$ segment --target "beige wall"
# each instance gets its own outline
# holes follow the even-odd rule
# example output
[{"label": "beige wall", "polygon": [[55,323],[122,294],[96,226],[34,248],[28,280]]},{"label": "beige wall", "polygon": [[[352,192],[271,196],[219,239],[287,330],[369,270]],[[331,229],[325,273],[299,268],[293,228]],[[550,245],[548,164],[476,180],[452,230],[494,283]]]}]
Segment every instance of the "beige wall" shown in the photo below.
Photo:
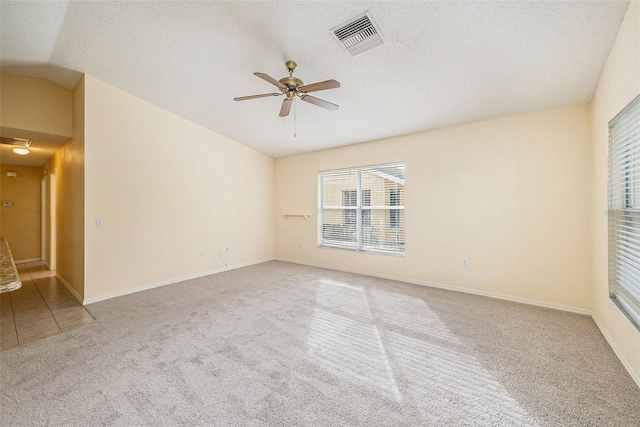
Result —
[{"label": "beige wall", "polygon": [[[42,168],[34,166],[8,165],[2,164],[0,168],[1,172],[0,181],[0,200],[13,202],[11,207],[0,207],[0,236],[6,236],[15,261],[40,259],[41,255],[41,188]],[[6,171],[17,171],[17,177],[6,177]]]},{"label": "beige wall", "polygon": [[2,113],[0,126],[49,134],[71,137],[73,129],[72,124],[72,91],[44,79],[3,73],[0,76],[0,109]]},{"label": "beige wall", "polygon": [[[503,118],[446,129],[277,159],[276,170],[276,254],[278,258],[377,275],[438,284],[586,310],[590,309],[589,274],[589,225],[590,109],[588,104]],[[406,169],[405,196],[406,245],[404,257],[380,255],[317,247],[317,171],[354,166],[379,164],[404,160]],[[283,219],[280,214],[312,213],[314,217],[309,221],[299,218]],[[469,267],[462,267],[462,258],[468,258]]]},{"label": "beige wall", "polygon": [[[48,216],[48,228],[57,227],[56,273],[73,288],[78,296],[82,298],[85,292],[84,287],[84,201],[85,197],[84,192],[85,185],[84,180],[84,144],[85,81],[83,77],[73,91],[73,137],[59,150],[45,167],[48,172],[48,180],[54,171],[56,175],[57,203],[57,220],[54,225]],[[49,240],[47,240],[47,253],[46,260],[50,264]],[[51,202],[47,197],[47,203]]]},{"label": "beige wall", "polygon": [[592,252],[592,311],[602,330],[636,376],[636,381],[640,381],[640,333],[610,300],[608,289],[607,225],[608,139],[608,122],[640,93],[640,2],[632,1],[627,12],[599,83],[592,102],[593,143],[593,201],[590,211],[592,218],[591,233],[593,237]]},{"label": "beige wall", "polygon": [[[217,252],[222,250],[222,256],[229,266],[260,261],[274,257],[273,159],[139,99],[89,76],[85,76],[86,91],[85,130],[86,201],[85,206],[86,279],[85,298],[90,301],[101,297],[226,267]],[[96,228],[95,221],[99,218],[103,220],[103,228]],[[200,250],[205,250],[205,256],[200,258]],[[228,254],[223,251],[227,247],[231,248]]]}]

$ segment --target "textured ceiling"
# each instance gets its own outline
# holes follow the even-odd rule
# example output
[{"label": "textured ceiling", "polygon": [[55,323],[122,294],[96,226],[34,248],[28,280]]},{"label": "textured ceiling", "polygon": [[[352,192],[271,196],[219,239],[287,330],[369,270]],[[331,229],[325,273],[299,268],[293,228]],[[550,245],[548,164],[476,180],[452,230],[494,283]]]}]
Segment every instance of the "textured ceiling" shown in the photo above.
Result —
[{"label": "textured ceiling", "polygon": [[[43,77],[70,88],[86,73],[273,157],[306,152],[536,110],[589,102],[629,1],[459,2],[365,2],[360,1],[318,2],[1,2],[0,57],[2,71]],[[304,102],[297,105],[297,138],[293,138],[293,114],[286,118],[278,117],[282,96],[235,102],[233,97],[271,92],[275,88],[251,74],[258,70],[278,79],[286,75],[285,61],[291,59],[299,64],[295,75],[308,83],[329,79],[339,80],[343,87],[313,94],[341,106],[333,113]],[[388,43],[352,60],[330,35],[330,29],[368,10],[372,14]]]}]

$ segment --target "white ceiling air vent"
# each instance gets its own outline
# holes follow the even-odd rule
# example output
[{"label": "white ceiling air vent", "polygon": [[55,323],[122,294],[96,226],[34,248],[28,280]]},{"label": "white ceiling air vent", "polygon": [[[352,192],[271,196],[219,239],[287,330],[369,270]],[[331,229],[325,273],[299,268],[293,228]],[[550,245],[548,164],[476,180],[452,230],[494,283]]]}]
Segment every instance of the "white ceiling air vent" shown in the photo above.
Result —
[{"label": "white ceiling air vent", "polygon": [[331,30],[332,34],[343,48],[344,48],[351,57],[355,57],[361,54],[384,44],[384,40],[380,31],[369,12],[365,13]]}]

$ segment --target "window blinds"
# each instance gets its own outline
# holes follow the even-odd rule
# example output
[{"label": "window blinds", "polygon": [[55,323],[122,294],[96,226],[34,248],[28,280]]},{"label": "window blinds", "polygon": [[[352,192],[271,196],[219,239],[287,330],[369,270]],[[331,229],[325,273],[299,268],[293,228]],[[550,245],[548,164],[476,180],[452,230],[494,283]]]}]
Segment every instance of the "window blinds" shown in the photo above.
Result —
[{"label": "window blinds", "polygon": [[640,95],[611,121],[609,125],[609,242],[609,280],[610,294],[635,323],[640,326]]},{"label": "window blinds", "polygon": [[319,242],[321,246],[326,246],[373,252],[404,253],[405,237],[404,214],[404,163],[389,164],[319,172]]}]

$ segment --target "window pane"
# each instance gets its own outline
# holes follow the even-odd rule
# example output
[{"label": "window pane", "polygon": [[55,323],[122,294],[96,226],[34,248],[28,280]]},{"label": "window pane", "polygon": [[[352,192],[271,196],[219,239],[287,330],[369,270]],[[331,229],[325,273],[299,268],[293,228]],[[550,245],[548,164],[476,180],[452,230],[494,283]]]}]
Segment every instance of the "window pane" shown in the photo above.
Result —
[{"label": "window pane", "polygon": [[364,208],[371,206],[371,189],[362,190],[362,202],[361,204],[363,208],[362,211],[362,223],[363,227],[371,225],[371,210]]},{"label": "window pane", "polygon": [[[390,228],[400,228],[400,210],[396,209],[390,210],[389,223]],[[389,191],[389,206],[400,206],[400,190],[397,188],[391,188]]]},{"label": "window pane", "polygon": [[[357,190],[343,190],[343,206],[350,206],[357,207]],[[357,220],[357,210],[353,209],[344,209],[344,224],[356,224]]]},{"label": "window pane", "polygon": [[[373,210],[371,217],[371,225],[367,227],[363,226],[363,248],[369,250],[397,252],[404,252],[405,241],[404,210]],[[396,215],[396,227],[390,227],[390,215]]]},{"label": "window pane", "polygon": [[[323,219],[322,224],[322,241],[324,244],[356,247],[357,243],[356,222],[350,223],[345,221],[345,210],[324,210],[322,215]],[[349,211],[355,213],[355,210]]]},{"label": "window pane", "polygon": [[356,206],[357,194],[357,171],[353,170],[339,171],[321,172],[322,198],[322,207],[335,206],[345,206],[343,203],[343,191],[353,191],[356,195],[352,206]]}]

